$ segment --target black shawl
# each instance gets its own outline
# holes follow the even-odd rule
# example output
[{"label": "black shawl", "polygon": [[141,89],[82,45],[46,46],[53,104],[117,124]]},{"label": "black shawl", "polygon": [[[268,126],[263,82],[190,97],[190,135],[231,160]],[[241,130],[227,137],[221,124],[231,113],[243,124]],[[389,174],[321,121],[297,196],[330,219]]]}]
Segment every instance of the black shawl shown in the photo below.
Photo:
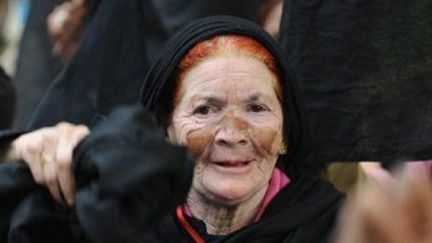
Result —
[{"label": "black shawl", "polygon": [[[259,222],[250,225],[242,229],[210,242],[222,242],[226,243],[233,242],[264,242],[309,243],[319,243],[330,242],[335,221],[340,206],[343,201],[343,196],[328,182],[316,178],[302,177],[292,182],[275,197],[268,206]],[[189,235],[184,229],[174,213],[163,218],[144,234],[133,241],[134,243],[155,242],[177,242],[182,243],[193,242]],[[200,227],[205,230],[204,224],[200,221],[195,224],[190,223],[197,229]],[[204,234],[197,230],[203,236]]]},{"label": "black shawl", "polygon": [[336,0],[285,0],[281,28],[281,42],[286,56],[292,65],[304,95],[306,115],[310,123],[312,138],[310,145],[312,154],[308,159],[314,161],[347,161],[372,160],[388,162],[432,159],[432,98],[432,1],[389,0],[354,0],[350,1]]}]

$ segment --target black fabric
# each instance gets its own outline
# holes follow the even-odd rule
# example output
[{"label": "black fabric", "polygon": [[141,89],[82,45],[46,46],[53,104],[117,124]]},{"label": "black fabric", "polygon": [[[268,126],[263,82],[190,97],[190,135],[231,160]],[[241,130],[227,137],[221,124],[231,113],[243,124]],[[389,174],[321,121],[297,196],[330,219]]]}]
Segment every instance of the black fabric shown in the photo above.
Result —
[{"label": "black fabric", "polygon": [[27,128],[33,129],[53,125],[61,121],[66,121],[94,126],[103,117],[107,116],[115,106],[136,103],[139,93],[139,88],[149,67],[168,38],[176,31],[193,20],[209,15],[223,13],[232,14],[255,19],[254,14],[258,9],[263,0],[244,1],[216,0],[199,1],[159,0],[94,0],[90,9],[88,26],[84,33],[76,52],[68,64],[54,80],[35,112]]},{"label": "black fabric", "polygon": [[[74,157],[78,162],[76,166],[75,174],[79,188],[83,188],[77,194],[77,208],[79,221],[90,237],[96,242],[122,242],[131,238],[145,229],[154,219],[159,217],[183,201],[188,191],[192,180],[193,164],[188,157],[186,148],[171,145],[166,142],[165,131],[157,125],[155,119],[142,111],[132,112],[125,110],[113,115],[105,126],[98,126],[92,133],[80,146]],[[98,186],[92,183],[95,177],[98,181]],[[92,185],[84,189],[84,185]]]},{"label": "black fabric", "polygon": [[[153,23],[157,29],[158,21],[152,21],[156,12],[152,11],[151,4],[144,5],[142,1],[133,0],[129,1],[115,0],[99,0],[91,7],[90,20],[75,54],[66,67],[54,81],[47,93],[39,105],[29,126],[31,128],[38,128],[55,124],[61,121],[93,125],[99,116],[107,116],[115,105],[135,103],[139,88],[148,67],[148,62],[146,54],[146,36],[150,30],[143,25]],[[165,33],[152,32],[150,36],[159,36]]]},{"label": "black fabric", "polygon": [[165,140],[165,133],[155,124],[155,119],[140,109],[129,109],[125,108],[114,113],[108,120],[97,127],[79,146],[74,152],[75,174],[77,182],[76,208],[68,208],[61,204],[55,203],[46,188],[36,185],[29,170],[19,163],[0,164],[0,242],[20,243],[81,242],[128,242],[149,227],[155,219],[160,218],[184,200],[190,186],[193,170],[193,164],[188,158],[186,148],[168,144]]},{"label": "black fabric", "polygon": [[14,127],[19,128],[23,128],[29,121],[39,102],[42,98],[43,94],[57,74],[58,74],[63,66],[62,61],[52,55],[52,44],[48,36],[47,24],[47,17],[55,7],[65,1],[62,0],[47,0],[41,1],[35,0],[31,0],[29,13],[20,43],[16,66],[16,70],[13,80],[17,90],[17,115],[14,123]]},{"label": "black fabric", "polygon": [[362,0],[344,1],[322,0],[303,1],[299,0],[285,0],[281,28],[281,42],[286,56],[290,61],[297,76],[304,96],[307,117],[310,123],[312,137],[309,161],[350,161],[371,160],[389,162],[428,159],[432,158],[432,124],[431,120],[432,114],[432,27],[432,1],[388,0]]},{"label": "black fabric", "polygon": [[13,121],[15,116],[16,104],[16,93],[15,88],[12,82],[9,77],[5,72],[3,68],[0,65],[0,129],[6,129],[11,127]]},{"label": "black fabric", "polygon": [[[210,234],[207,232],[207,228],[204,222],[198,219],[191,216],[185,215],[185,218],[187,221],[200,236],[205,242],[214,242],[218,240],[220,240],[224,237],[222,235],[218,235]],[[178,229],[181,229],[182,226],[178,225],[180,228]]]},{"label": "black fabric", "polygon": [[207,0],[208,10],[208,16],[217,15],[230,15],[239,17],[253,21],[258,21],[258,16],[260,8],[267,1],[263,0],[238,0],[234,1],[228,0]]},{"label": "black fabric", "polygon": [[[316,243],[325,242],[330,242],[331,234],[339,207],[343,201],[343,196],[328,182],[315,178],[301,177],[291,183],[278,194],[271,202],[259,222],[250,225],[240,230],[210,242],[282,242],[297,243],[312,242]],[[138,239],[133,243],[150,242],[193,242],[193,241],[177,219],[175,213],[162,219],[152,228]]]},{"label": "black fabric", "polygon": [[309,164],[303,159],[307,151],[306,144],[307,137],[305,123],[302,112],[302,105],[299,96],[298,87],[291,70],[282,55],[282,52],[271,36],[254,23],[243,19],[229,16],[219,16],[217,17],[210,17],[201,19],[192,23],[184,28],[175,35],[167,42],[166,47],[150,69],[141,89],[141,102],[145,109],[166,116],[171,113],[172,98],[172,94],[175,83],[177,71],[177,66],[188,50],[201,41],[208,39],[216,35],[227,34],[234,34],[245,35],[254,38],[270,51],[276,59],[282,88],[282,105],[284,116],[284,138],[289,147],[288,154],[281,156],[278,163],[290,176],[295,177],[300,170],[299,167]]}]

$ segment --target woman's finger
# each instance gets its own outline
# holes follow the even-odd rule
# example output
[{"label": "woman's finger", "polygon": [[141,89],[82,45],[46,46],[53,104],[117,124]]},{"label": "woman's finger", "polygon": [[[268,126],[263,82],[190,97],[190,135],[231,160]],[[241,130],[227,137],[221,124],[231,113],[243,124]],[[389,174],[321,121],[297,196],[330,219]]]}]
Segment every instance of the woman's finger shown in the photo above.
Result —
[{"label": "woman's finger", "polygon": [[57,145],[56,157],[56,161],[58,166],[58,179],[61,191],[66,199],[67,204],[71,206],[74,204],[75,190],[75,180],[74,180],[72,164],[73,151],[76,146],[89,132],[88,128],[84,126],[80,126],[72,127],[66,124],[60,124],[58,129],[61,129],[65,135],[60,138]]},{"label": "woman's finger", "polygon": [[71,169],[63,169],[58,171],[58,181],[61,192],[63,195],[68,205],[71,206],[74,204],[75,196],[75,182]]},{"label": "woman's finger", "polygon": [[[35,181],[37,184],[41,185],[45,184],[45,181],[43,164],[41,161],[41,155],[37,156],[31,156],[31,157],[26,159],[28,165]],[[41,154],[41,153],[42,152],[38,153]]]},{"label": "woman's finger", "polygon": [[70,146],[68,139],[62,137],[59,141],[57,148],[57,155],[56,160],[58,164],[58,179],[60,188],[66,201],[68,205],[72,206],[74,202],[75,186],[75,182],[72,171],[72,151],[74,147]]},{"label": "woman's finger", "polygon": [[39,157],[39,162],[43,168],[44,178],[44,183],[48,188],[50,192],[56,201],[62,202],[61,196],[58,183],[58,169],[57,162],[55,161],[57,149],[56,150],[59,138],[59,133],[54,129],[47,129],[40,137],[42,137],[42,150]]},{"label": "woman's finger", "polygon": [[54,199],[59,202],[62,202],[62,198],[60,193],[59,184],[57,178],[57,166],[54,162],[47,158],[45,158],[47,162],[43,162],[43,166],[44,172],[45,183]]},{"label": "woman's finger", "polygon": [[29,167],[35,181],[39,184],[44,184],[45,181],[43,167],[41,162],[42,146],[42,141],[41,137],[37,137],[34,139],[34,143],[30,143],[23,147],[27,148],[26,149],[23,153],[22,157],[26,163]]}]

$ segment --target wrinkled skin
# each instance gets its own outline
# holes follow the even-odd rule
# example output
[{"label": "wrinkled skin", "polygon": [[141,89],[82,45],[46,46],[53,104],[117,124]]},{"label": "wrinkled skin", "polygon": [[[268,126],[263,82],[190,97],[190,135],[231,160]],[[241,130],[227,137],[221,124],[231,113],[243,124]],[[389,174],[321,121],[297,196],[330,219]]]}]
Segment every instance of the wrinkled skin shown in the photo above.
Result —
[{"label": "wrinkled skin", "polygon": [[197,157],[191,194],[197,193],[209,200],[226,205],[237,205],[265,192],[279,154],[279,150],[282,140],[282,129],[283,119],[281,106],[275,91],[276,81],[274,77],[263,62],[247,57],[233,56],[219,56],[205,60],[187,72],[181,85],[180,94],[181,98],[174,111],[172,123],[168,130],[171,141],[182,144],[187,144],[190,150]]}]

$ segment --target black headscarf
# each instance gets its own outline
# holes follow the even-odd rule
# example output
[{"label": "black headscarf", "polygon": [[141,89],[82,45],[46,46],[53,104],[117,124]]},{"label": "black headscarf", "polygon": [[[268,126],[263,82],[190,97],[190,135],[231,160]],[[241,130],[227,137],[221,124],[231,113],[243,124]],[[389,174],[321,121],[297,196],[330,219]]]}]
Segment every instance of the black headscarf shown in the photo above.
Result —
[{"label": "black headscarf", "polygon": [[214,36],[232,34],[243,35],[254,39],[264,46],[273,56],[277,63],[277,67],[282,89],[282,105],[284,120],[284,139],[288,146],[288,153],[285,155],[281,155],[278,163],[290,176],[294,176],[300,171],[299,167],[307,161],[303,160],[306,149],[305,147],[306,133],[306,124],[303,118],[302,106],[299,96],[297,84],[291,70],[282,54],[282,52],[270,35],[254,23],[243,19],[230,16],[219,16],[205,18],[194,22],[184,28],[170,39],[166,46],[149,71],[141,89],[140,101],[145,109],[160,114],[169,116],[172,111],[172,100],[178,65],[189,50],[197,44]]}]

